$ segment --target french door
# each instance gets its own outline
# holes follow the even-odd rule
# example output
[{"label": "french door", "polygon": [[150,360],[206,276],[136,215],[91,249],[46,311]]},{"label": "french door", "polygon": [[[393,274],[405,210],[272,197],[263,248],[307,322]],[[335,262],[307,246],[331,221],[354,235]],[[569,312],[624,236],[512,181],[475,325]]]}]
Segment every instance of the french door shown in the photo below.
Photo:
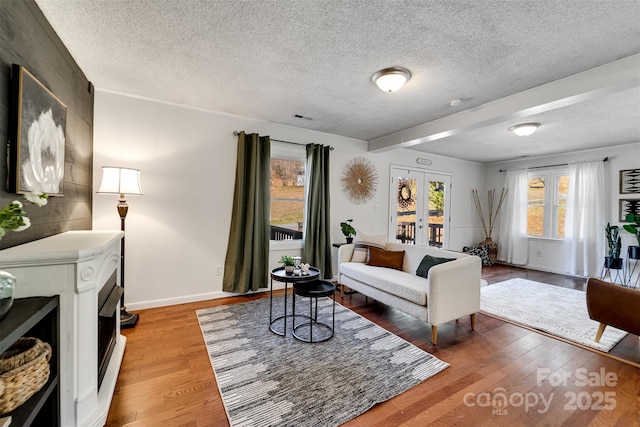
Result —
[{"label": "french door", "polygon": [[421,170],[392,166],[391,168],[389,241],[393,241],[424,246],[434,246],[448,249],[449,223],[449,215],[451,180],[451,175]]}]

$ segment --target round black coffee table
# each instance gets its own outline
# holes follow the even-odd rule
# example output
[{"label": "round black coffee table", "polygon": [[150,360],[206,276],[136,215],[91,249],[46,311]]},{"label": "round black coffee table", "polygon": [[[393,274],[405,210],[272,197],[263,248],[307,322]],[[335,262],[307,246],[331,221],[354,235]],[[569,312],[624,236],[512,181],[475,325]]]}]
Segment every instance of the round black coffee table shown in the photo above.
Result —
[{"label": "round black coffee table", "polygon": [[[326,341],[333,337],[335,325],[335,284],[324,280],[317,280],[312,282],[294,283],[293,287],[292,317],[293,327],[292,333],[295,338],[301,341],[309,343],[316,343]],[[318,298],[325,297],[333,297],[332,312],[332,323],[331,327],[325,323],[318,322]],[[296,325],[296,315],[295,305],[296,299],[296,295],[309,298],[309,316],[303,315],[301,316],[309,320]],[[314,340],[314,328],[318,331],[323,329],[328,331],[319,339]],[[300,336],[297,331],[301,328],[308,328],[308,338]],[[313,313],[313,302],[315,299],[315,313]]]},{"label": "round black coffee table", "polygon": [[[293,275],[295,274],[285,272],[284,267],[274,268],[271,272],[270,293],[270,306],[269,329],[274,333],[281,336],[286,336],[287,312],[287,303],[288,283],[292,284],[316,281],[320,275],[320,270],[314,267],[309,267],[309,274],[303,275]],[[284,302],[283,311],[283,315],[273,318],[273,280],[284,282],[285,286]],[[278,330],[274,327],[274,323],[280,320],[284,318],[282,331]]]}]

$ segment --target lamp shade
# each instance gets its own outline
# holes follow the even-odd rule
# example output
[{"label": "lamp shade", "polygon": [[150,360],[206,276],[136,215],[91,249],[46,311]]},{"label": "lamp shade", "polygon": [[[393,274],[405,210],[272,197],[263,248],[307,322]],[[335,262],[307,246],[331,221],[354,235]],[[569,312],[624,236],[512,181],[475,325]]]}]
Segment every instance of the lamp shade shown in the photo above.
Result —
[{"label": "lamp shade", "polygon": [[142,195],[144,194],[141,187],[140,180],[141,171],[137,169],[124,168],[107,166],[102,166],[103,172],[102,181],[98,193],[119,194]]},{"label": "lamp shade", "polygon": [[411,73],[407,69],[400,67],[390,67],[377,72],[372,76],[372,80],[383,92],[393,92],[399,90],[411,77]]}]

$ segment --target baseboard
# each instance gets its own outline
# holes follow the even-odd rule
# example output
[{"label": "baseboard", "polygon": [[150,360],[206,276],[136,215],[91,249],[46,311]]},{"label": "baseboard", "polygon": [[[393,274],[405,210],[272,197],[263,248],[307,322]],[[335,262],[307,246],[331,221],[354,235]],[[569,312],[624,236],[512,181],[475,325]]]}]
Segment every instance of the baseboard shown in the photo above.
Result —
[{"label": "baseboard", "polygon": [[127,311],[133,311],[145,309],[162,307],[181,304],[226,297],[225,293],[220,291],[194,295],[181,296],[179,297],[154,300],[145,301],[134,303],[126,303]]},{"label": "baseboard", "polygon": [[[169,306],[174,305],[217,299],[243,295],[247,294],[234,293],[221,291],[216,291],[207,293],[183,296],[172,298],[153,300],[131,303],[126,304],[127,311],[132,311]],[[273,290],[284,289],[284,283],[276,282],[274,281],[273,286]],[[268,292],[270,288],[262,288],[252,293],[259,293]]]},{"label": "baseboard", "polygon": [[525,265],[520,265],[512,264],[505,262],[501,261],[497,261],[496,264],[501,264],[513,267],[526,269],[547,272],[562,275],[579,278],[586,278],[586,276],[575,274],[551,268],[541,267],[543,266]]}]

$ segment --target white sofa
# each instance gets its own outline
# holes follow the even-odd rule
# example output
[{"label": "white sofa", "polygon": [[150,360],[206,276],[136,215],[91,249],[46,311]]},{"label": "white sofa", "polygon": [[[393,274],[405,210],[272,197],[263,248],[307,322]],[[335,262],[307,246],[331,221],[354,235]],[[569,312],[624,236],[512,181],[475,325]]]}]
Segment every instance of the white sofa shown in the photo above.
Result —
[{"label": "white sofa", "polygon": [[[351,262],[355,244],[342,245],[339,249],[339,268],[338,283],[359,292],[380,302],[395,308],[430,324],[432,329],[432,344],[437,345],[437,326],[466,315],[471,315],[471,329],[475,327],[475,313],[480,310],[481,262],[479,257],[432,247],[427,247],[396,243],[385,242],[385,251],[405,251],[402,270],[368,265],[364,262]],[[427,278],[417,276],[416,271],[425,255],[441,258],[455,258],[455,260],[433,266],[428,272]]]}]

